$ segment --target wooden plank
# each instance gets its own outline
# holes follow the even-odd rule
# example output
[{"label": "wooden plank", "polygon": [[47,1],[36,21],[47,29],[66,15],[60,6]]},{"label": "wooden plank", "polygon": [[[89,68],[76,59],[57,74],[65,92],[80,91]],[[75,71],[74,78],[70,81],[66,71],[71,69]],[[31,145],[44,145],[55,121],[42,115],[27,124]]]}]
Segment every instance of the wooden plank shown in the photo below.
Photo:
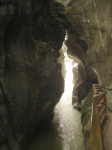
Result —
[{"label": "wooden plank", "polygon": [[99,85],[94,85],[95,89],[97,87],[101,88],[100,87]]},{"label": "wooden plank", "polygon": [[100,124],[101,128],[103,128],[103,124],[104,124],[107,118],[107,115],[105,115],[102,120]]},{"label": "wooden plank", "polygon": [[98,99],[97,97],[96,100],[95,100],[97,104],[99,102],[105,94],[104,92],[100,93],[99,93]]},{"label": "wooden plank", "polygon": [[[102,107],[99,107],[98,111],[100,112],[105,105],[106,108],[106,102],[103,102],[101,106]],[[97,104],[97,106],[98,106],[98,105]]]},{"label": "wooden plank", "polygon": [[96,87],[96,91],[102,91],[102,89],[97,89]]},{"label": "wooden plank", "polygon": [[99,115],[99,119],[103,116],[105,115],[103,114],[107,115],[103,112],[106,112],[106,106]]},{"label": "wooden plank", "polygon": [[99,94],[97,94],[92,97],[96,99],[97,97],[98,99]]},{"label": "wooden plank", "polygon": [[99,121],[99,117],[97,109],[97,103],[93,103],[93,108],[92,121],[92,125],[90,133],[89,149],[90,150],[104,150],[103,145],[101,133],[100,125]]},{"label": "wooden plank", "polygon": [[[101,88],[100,88],[99,84],[93,84],[93,105],[92,110],[93,108],[92,115],[92,124],[90,134],[89,149],[90,150],[104,150],[104,148],[102,138],[101,130],[104,120],[105,122],[106,116],[106,103],[105,94]],[[100,100],[104,103],[100,104],[100,108],[97,109]]]}]

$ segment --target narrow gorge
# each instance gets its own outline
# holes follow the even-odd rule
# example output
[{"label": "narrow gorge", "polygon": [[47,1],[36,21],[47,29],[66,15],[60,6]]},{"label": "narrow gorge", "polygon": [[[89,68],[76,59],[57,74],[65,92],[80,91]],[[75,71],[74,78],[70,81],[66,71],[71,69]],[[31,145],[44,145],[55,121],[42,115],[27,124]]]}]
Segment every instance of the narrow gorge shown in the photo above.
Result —
[{"label": "narrow gorge", "polygon": [[[80,133],[84,135],[83,144],[83,149],[79,148],[75,148],[75,150],[87,150],[91,124],[92,98],[92,84],[98,83],[105,93],[107,101],[106,102],[108,110],[112,113],[112,69],[111,65],[112,61],[112,16],[111,18],[112,10],[112,4],[111,0],[64,0],[0,0],[0,150],[26,150],[29,144],[33,140],[35,136],[39,135],[39,130],[45,130],[49,128],[55,118],[55,111],[61,101],[61,98],[64,92],[66,80],[65,79],[67,72],[64,60],[66,58],[65,53],[72,62],[73,81],[71,81],[73,85],[73,93],[71,89],[71,109],[76,112],[74,115],[76,122],[80,121]],[[67,147],[62,150],[74,150],[74,148],[69,149]],[[71,139],[76,135],[72,132]],[[76,119],[79,114],[79,120]],[[61,110],[60,106],[57,110]],[[76,129],[74,126],[74,132]],[[61,126],[63,126],[62,122]]]}]

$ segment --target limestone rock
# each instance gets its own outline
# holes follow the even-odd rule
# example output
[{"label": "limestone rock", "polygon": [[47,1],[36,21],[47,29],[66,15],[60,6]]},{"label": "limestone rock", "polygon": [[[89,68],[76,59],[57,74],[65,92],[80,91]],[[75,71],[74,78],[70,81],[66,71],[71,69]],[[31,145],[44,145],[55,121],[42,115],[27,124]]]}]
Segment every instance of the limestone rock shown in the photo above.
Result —
[{"label": "limestone rock", "polygon": [[[39,0],[1,0],[0,3],[0,94],[1,109],[0,114],[1,117],[0,122],[0,132],[3,137],[0,137],[1,143],[5,143],[2,147],[16,149],[11,145],[18,145],[17,148],[22,145],[21,150],[25,148],[26,144],[33,136],[36,125],[38,125],[46,115],[52,113],[54,107],[59,100],[63,92],[64,86],[63,78],[61,74],[61,65],[57,61],[59,55],[59,49],[61,48],[66,32],[68,38],[65,42],[68,48],[68,55],[78,63],[82,68],[83,75],[78,75],[79,79],[74,90],[73,96],[78,97],[77,101],[80,105],[82,101],[87,95],[92,83],[98,82],[102,89],[106,92],[107,104],[108,108],[112,111],[112,66],[111,68],[112,60],[112,16],[111,18],[112,10],[112,5],[111,0],[105,1],[83,0],[45,0],[47,1]],[[8,134],[12,135],[8,138]]]},{"label": "limestone rock", "polygon": [[[0,129],[0,149],[7,150],[7,149],[16,150],[24,150],[29,142],[34,137],[36,127],[46,120],[50,122],[52,119],[52,113],[56,104],[58,103],[64,90],[64,81],[61,72],[61,64],[56,61],[59,56],[58,51],[61,47],[64,37],[64,31],[56,23],[50,31],[49,27],[52,16],[50,20],[50,14],[47,10],[49,6],[49,2],[45,6],[42,1],[25,1],[17,0],[19,1],[11,0],[7,1],[3,0],[0,3],[0,67]],[[51,41],[53,38],[48,37],[48,35],[53,35],[55,34],[54,38],[53,42]],[[44,19],[45,15],[49,15],[46,20]],[[57,28],[55,33],[53,28]],[[57,32],[61,33],[61,35],[56,34]],[[44,14],[45,10],[48,13]]]},{"label": "limestone rock", "polygon": [[82,108],[81,106],[82,110],[81,122],[82,124],[82,129],[84,136],[84,142],[83,140],[85,150],[88,150],[89,142],[90,133],[91,127],[91,121],[92,107],[92,99],[93,101],[92,91],[90,91],[86,98],[82,101]]},{"label": "limestone rock", "polygon": [[[111,10],[112,5],[111,0],[105,1],[106,0],[101,1],[95,0],[97,1],[91,0],[92,1],[87,0],[83,1],[76,1],[70,0],[66,1],[62,0],[55,0],[55,2],[62,6],[62,4],[64,8],[60,10],[57,7],[58,15],[55,15],[56,19],[60,21],[63,26],[68,32],[69,38],[72,34],[72,39],[69,39],[67,44],[69,48],[70,46],[68,53],[69,53],[70,57],[74,58],[81,61],[82,65],[92,72],[94,72],[95,75],[100,85],[106,93],[107,100],[107,105],[111,111],[112,107],[111,104],[111,96],[107,96],[108,95],[112,95],[108,93],[110,93],[112,89],[112,82],[111,84],[112,79],[112,75],[111,65],[112,61],[111,57],[112,53],[111,51],[112,47],[111,41],[112,35],[112,21],[111,17],[112,9]],[[63,17],[59,16],[59,14],[63,14]],[[72,46],[74,47],[72,49],[71,46]]]}]

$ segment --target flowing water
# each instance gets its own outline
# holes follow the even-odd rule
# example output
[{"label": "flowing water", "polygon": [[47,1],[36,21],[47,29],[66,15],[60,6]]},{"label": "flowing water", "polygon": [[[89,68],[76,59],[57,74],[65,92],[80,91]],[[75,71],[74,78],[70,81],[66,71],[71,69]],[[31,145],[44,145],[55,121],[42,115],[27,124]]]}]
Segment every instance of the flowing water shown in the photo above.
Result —
[{"label": "flowing water", "polygon": [[[65,91],[59,103],[56,105],[55,110],[55,115],[50,128],[46,131],[45,131],[35,138],[33,142],[30,145],[28,149],[29,150],[84,150],[83,145],[83,138],[81,122],[80,116],[81,118],[81,113],[73,108],[72,105],[72,92],[73,88],[72,79],[73,77],[71,63],[72,65],[72,61],[68,60],[70,61],[66,61],[65,64],[67,70],[65,82]],[[66,59],[68,59],[67,56]]]}]

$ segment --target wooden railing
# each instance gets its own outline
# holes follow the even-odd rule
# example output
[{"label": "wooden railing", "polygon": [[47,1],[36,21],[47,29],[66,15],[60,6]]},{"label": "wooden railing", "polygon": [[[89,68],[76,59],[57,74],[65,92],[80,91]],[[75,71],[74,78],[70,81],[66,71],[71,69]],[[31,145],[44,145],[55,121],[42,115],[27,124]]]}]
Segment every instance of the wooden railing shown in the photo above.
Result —
[{"label": "wooden railing", "polygon": [[90,134],[89,146],[89,150],[104,150],[104,148],[102,138],[102,128],[103,124],[106,119],[106,103],[105,94],[99,86],[98,84],[94,84],[93,87],[93,97],[92,112],[92,124]]}]

